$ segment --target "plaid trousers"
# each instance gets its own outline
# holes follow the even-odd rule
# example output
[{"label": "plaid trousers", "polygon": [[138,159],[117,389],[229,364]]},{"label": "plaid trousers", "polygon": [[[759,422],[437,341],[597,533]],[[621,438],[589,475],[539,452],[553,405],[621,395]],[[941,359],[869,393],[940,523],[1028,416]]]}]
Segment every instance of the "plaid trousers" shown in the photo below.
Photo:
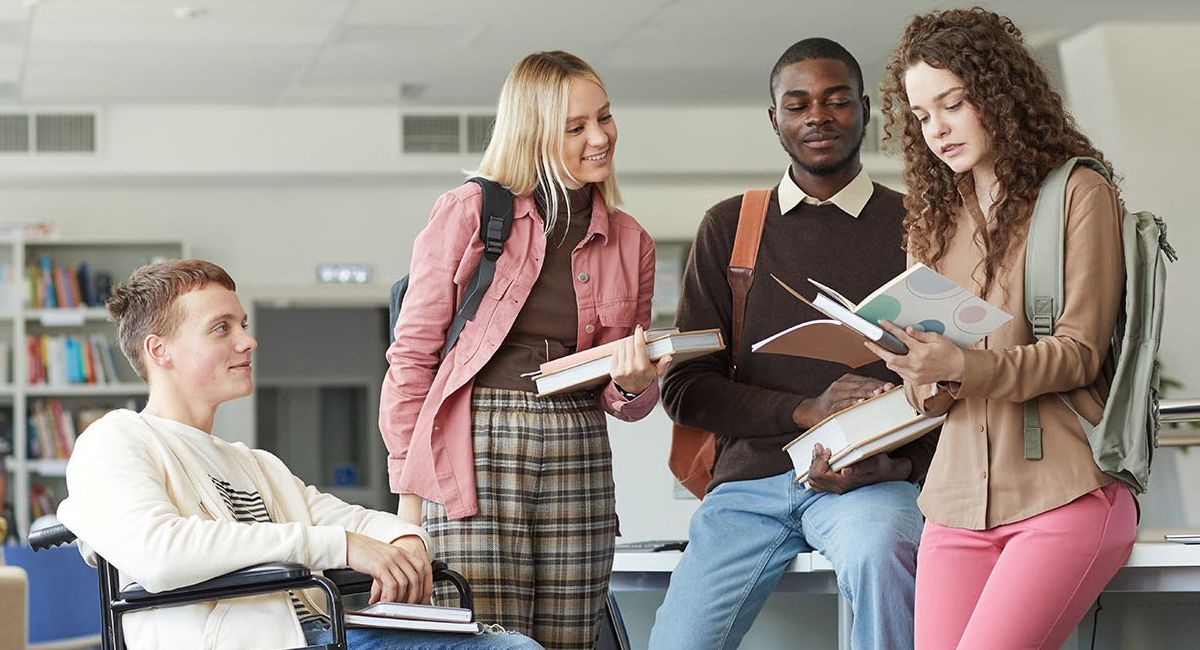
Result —
[{"label": "plaid trousers", "polygon": [[[615,494],[605,417],[593,394],[586,391],[540,398],[522,391],[476,387],[472,396],[474,454],[479,514],[455,521],[448,520],[443,506],[426,501],[422,520],[433,541],[432,555],[464,574],[472,586],[477,619],[530,635],[548,649],[592,649],[598,616],[606,598],[613,557],[616,529]],[[452,588],[440,585],[434,599],[437,604],[456,605]]]}]

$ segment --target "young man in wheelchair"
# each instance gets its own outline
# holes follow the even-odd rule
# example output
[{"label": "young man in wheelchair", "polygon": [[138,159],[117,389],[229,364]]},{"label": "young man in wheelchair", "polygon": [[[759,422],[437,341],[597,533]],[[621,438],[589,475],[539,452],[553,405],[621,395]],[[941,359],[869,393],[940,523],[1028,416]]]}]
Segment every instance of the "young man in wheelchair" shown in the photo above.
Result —
[{"label": "young man in wheelchair", "polygon": [[[107,303],[124,355],[151,389],[144,411],[116,410],[94,423],[77,439],[67,471],[69,496],[58,509],[59,519],[77,535],[85,559],[99,554],[119,570],[123,585],[135,581],[151,592],[177,589],[255,564],[295,561],[315,571],[348,567],[372,576],[371,601],[428,602],[433,587],[425,531],[391,514],[349,505],[302,482],[274,455],[212,436],[214,417],[219,404],[252,393],[251,358],[257,343],[247,330],[247,318],[228,273],[209,261],[187,260],[151,264],[136,270]],[[326,642],[330,626],[318,602],[301,590],[132,612],[124,617],[125,640],[130,649],[279,648]],[[354,629],[347,634],[351,650],[406,648],[520,649],[541,647],[518,634],[461,635]]]}]

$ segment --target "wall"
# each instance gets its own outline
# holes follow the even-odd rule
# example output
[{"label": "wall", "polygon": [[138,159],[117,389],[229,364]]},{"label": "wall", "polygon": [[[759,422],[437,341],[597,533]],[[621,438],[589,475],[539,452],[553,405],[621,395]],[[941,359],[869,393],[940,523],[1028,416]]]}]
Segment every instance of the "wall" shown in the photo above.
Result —
[{"label": "wall", "polygon": [[[35,155],[11,154],[0,157],[0,171],[10,177],[91,175],[104,177],[198,175],[326,174],[340,177],[386,174],[422,175],[471,167],[478,161],[476,156],[442,155],[400,155],[400,112],[392,107],[303,107],[165,106],[112,105],[99,112],[98,155]],[[658,174],[711,174],[775,168],[778,149],[763,106],[738,107],[640,108],[620,106],[615,114],[620,126],[619,166],[624,172]],[[493,107],[423,107],[422,113],[492,113]]]},{"label": "wall", "polygon": [[[1191,333],[1200,317],[1200,296],[1194,279],[1200,276],[1200,221],[1195,218],[1194,186],[1197,169],[1195,152],[1200,151],[1200,132],[1194,127],[1193,108],[1200,103],[1200,24],[1111,24],[1094,27],[1063,41],[1059,50],[1067,96],[1079,125],[1114,164],[1122,178],[1122,195],[1129,208],[1151,210],[1168,221],[1171,243],[1180,254],[1180,260],[1168,267],[1168,290],[1160,355],[1164,362],[1164,373],[1185,384],[1178,397],[1200,397],[1200,363]],[[1156,458],[1150,493],[1141,500],[1144,506],[1143,529],[1181,525],[1200,526],[1200,454],[1163,449]]]}]

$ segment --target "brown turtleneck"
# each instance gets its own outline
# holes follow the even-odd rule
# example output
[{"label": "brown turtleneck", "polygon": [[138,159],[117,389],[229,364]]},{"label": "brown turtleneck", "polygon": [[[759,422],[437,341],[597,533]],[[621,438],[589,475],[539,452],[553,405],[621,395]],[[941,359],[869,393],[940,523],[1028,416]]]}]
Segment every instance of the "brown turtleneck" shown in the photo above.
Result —
[{"label": "brown turtleneck", "polygon": [[[542,363],[574,352],[577,344],[578,313],[572,273],[571,254],[588,232],[592,209],[591,184],[577,190],[568,190],[567,201],[560,197],[554,228],[547,236],[546,256],[537,280],[506,338],[492,358],[476,376],[475,385],[479,386],[536,392],[536,387],[531,378],[521,375],[537,370]],[[539,190],[534,192],[540,218],[547,210],[545,197]]]}]

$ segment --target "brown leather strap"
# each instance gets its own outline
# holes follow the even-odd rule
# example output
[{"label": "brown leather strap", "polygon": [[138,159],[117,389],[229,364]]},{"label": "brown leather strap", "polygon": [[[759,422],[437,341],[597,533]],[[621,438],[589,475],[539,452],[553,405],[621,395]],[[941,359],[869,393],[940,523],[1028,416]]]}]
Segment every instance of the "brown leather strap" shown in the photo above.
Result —
[{"label": "brown leather strap", "polygon": [[[732,332],[730,350],[731,360],[736,359],[742,334],[747,298],[752,282],[752,274],[758,254],[766,214],[772,190],[767,190],[749,190],[744,193],[732,253],[727,272],[727,276],[732,292]],[[736,376],[736,362],[731,362],[730,371],[731,378]]]}]

